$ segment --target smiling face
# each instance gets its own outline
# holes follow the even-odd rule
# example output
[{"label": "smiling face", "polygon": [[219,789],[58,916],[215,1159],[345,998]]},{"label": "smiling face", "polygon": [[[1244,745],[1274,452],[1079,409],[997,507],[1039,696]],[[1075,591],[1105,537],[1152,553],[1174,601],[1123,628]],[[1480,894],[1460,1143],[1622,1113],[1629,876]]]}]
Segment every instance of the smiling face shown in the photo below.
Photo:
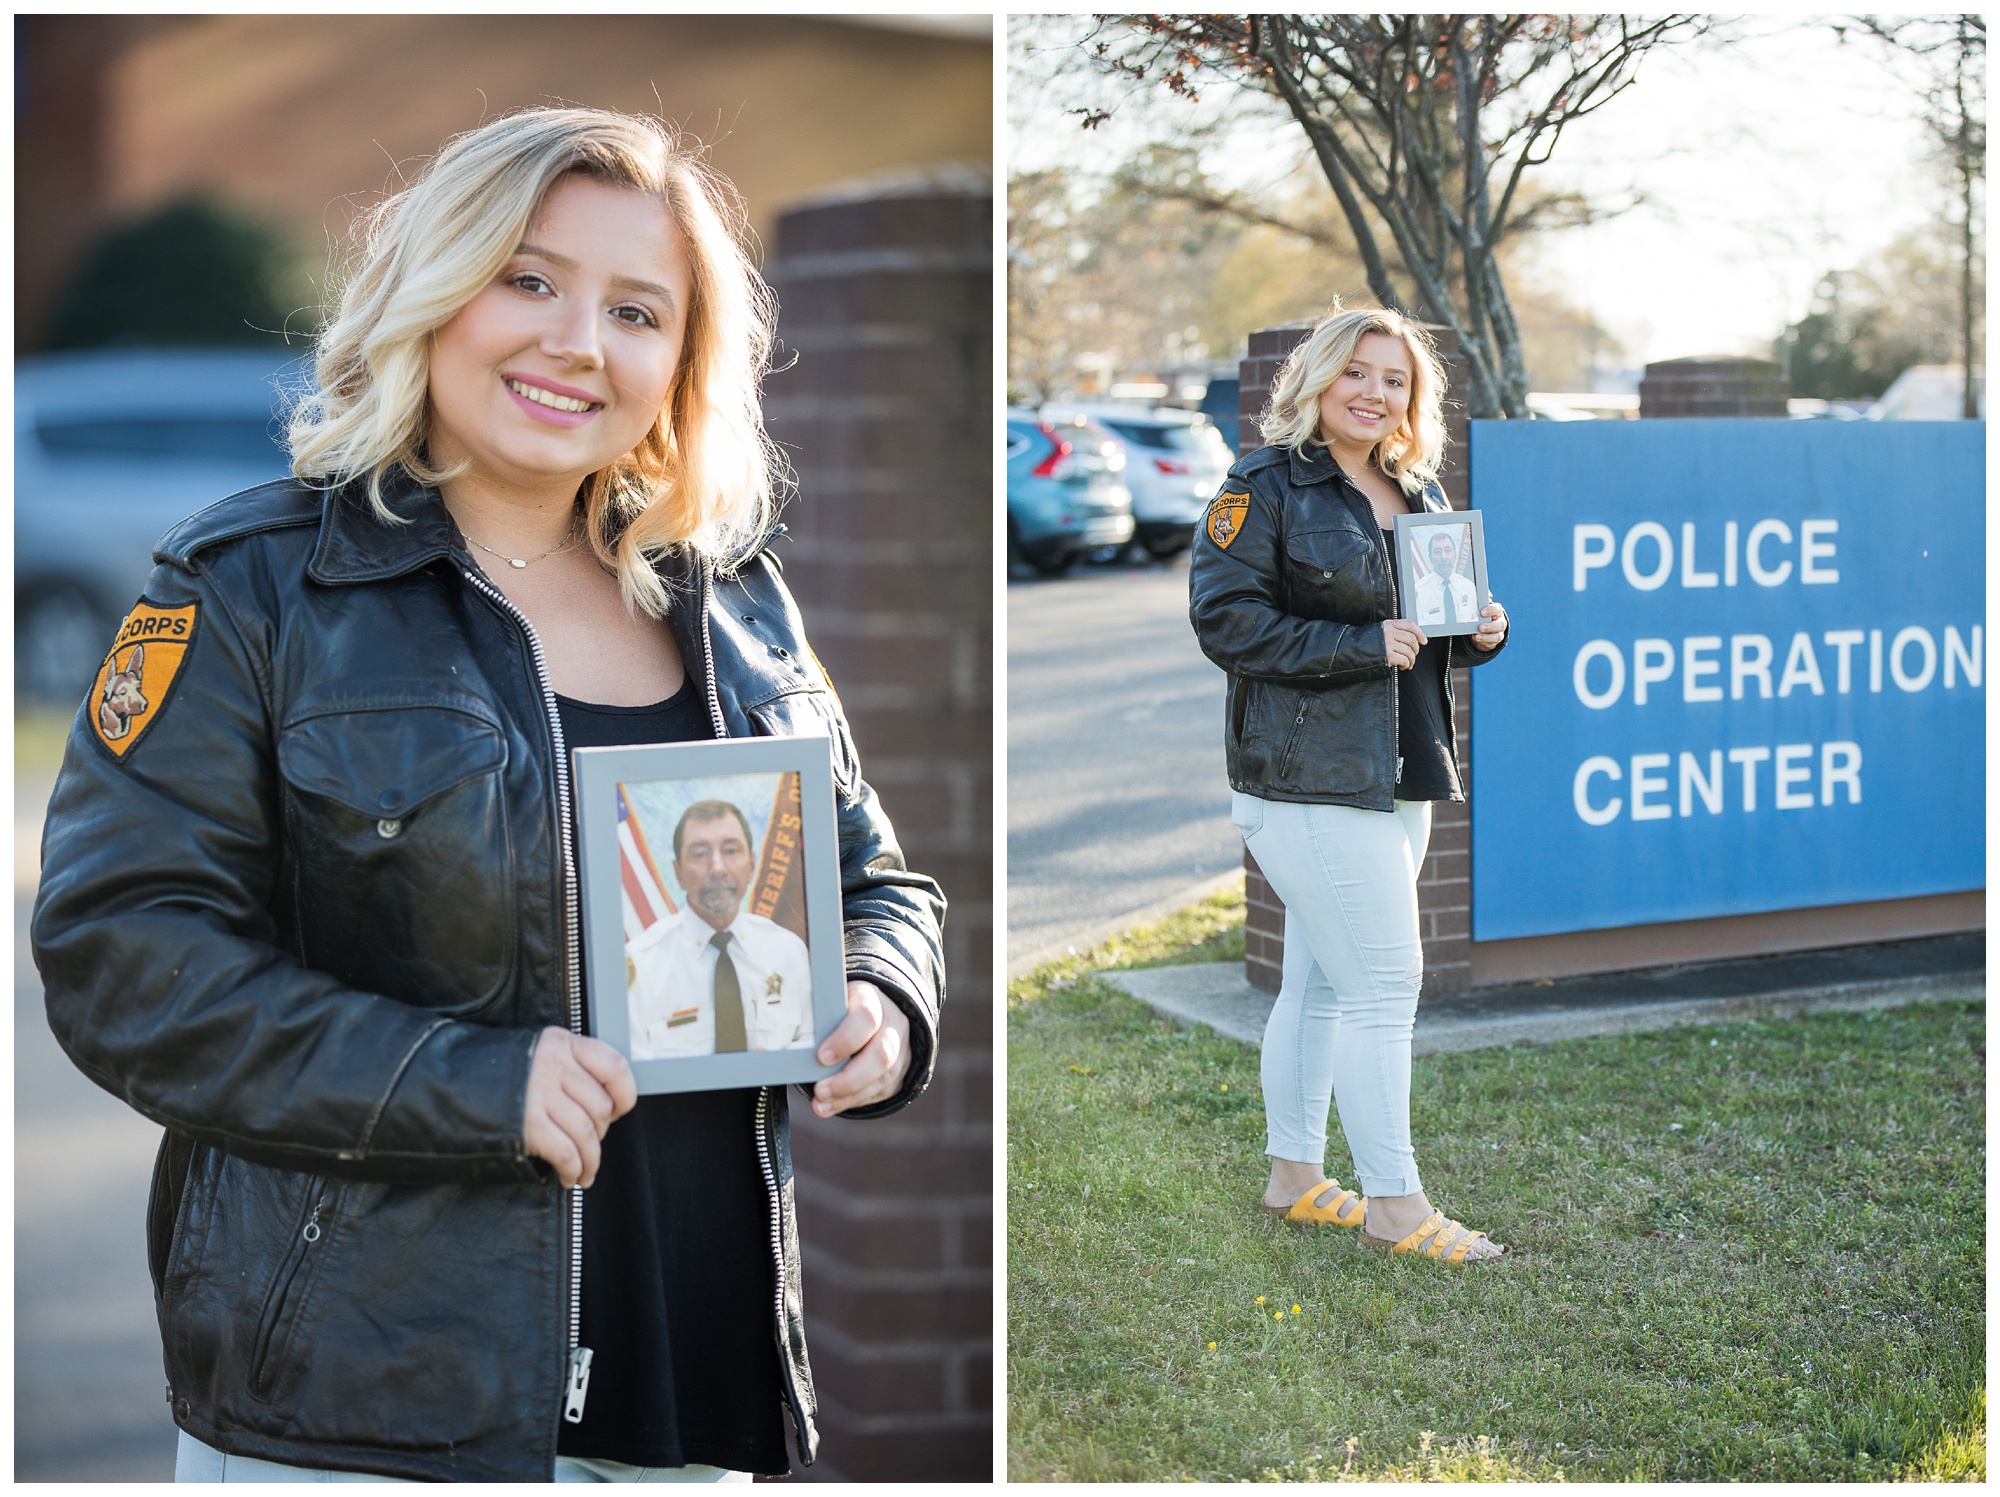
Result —
[{"label": "smiling face", "polygon": [[429,389],[431,417],[430,460],[440,468],[469,458],[468,479],[515,489],[574,491],[584,478],[626,456],[652,428],[671,391],[682,348],[691,277],[680,235],[659,199],[572,172],[550,188],[502,273],[433,335]]},{"label": "smiling face", "polygon": [[1371,450],[1379,441],[1403,427],[1411,399],[1413,358],[1401,339],[1385,333],[1365,333],[1358,341],[1352,357],[1319,398],[1319,439],[1337,450]]},{"label": "smiling face", "polygon": [[705,921],[717,930],[727,927],[736,916],[754,871],[749,837],[739,817],[731,812],[708,818],[687,820],[681,828],[680,844],[674,858],[675,878],[687,895],[690,907]]}]

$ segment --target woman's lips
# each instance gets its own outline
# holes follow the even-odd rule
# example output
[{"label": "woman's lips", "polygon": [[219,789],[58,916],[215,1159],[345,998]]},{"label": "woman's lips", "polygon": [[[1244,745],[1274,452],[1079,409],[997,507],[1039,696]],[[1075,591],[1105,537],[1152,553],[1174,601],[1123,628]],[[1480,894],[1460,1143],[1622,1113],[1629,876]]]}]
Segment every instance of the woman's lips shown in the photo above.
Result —
[{"label": "woman's lips", "polygon": [[594,401],[586,393],[514,376],[503,376],[503,386],[517,406],[532,418],[542,423],[567,428],[579,426],[591,419],[602,407],[602,403]]}]

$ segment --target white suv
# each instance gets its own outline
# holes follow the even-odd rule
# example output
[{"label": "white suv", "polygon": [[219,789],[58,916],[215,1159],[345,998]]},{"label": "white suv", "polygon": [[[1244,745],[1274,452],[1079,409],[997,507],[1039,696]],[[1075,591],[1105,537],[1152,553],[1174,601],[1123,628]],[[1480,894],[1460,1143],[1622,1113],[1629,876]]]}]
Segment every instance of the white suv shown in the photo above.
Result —
[{"label": "white suv", "polygon": [[1135,542],[1156,557],[1167,558],[1185,550],[1234,458],[1220,431],[1201,413],[1165,407],[1153,408],[1114,404],[1044,406],[1043,419],[1058,420],[1087,416],[1110,430],[1126,447],[1125,481],[1131,492]]}]

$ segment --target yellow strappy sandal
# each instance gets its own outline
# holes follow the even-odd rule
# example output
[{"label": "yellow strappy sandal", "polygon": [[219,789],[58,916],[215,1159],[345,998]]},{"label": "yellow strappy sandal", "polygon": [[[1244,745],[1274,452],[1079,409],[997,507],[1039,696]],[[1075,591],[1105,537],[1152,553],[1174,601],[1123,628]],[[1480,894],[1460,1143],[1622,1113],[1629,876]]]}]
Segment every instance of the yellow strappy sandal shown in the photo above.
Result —
[{"label": "yellow strappy sandal", "polygon": [[[1360,1226],[1365,1218],[1365,1202],[1354,1191],[1338,1188],[1338,1182],[1330,1177],[1310,1187],[1288,1208],[1272,1206],[1262,1201],[1258,1203],[1261,1211],[1284,1220],[1319,1225],[1351,1228]],[[1313,1201],[1331,1185],[1339,1191],[1325,1206],[1314,1206]]]},{"label": "yellow strappy sandal", "polygon": [[1468,1258],[1469,1250],[1480,1240],[1492,1241],[1483,1231],[1474,1231],[1434,1210],[1415,1231],[1397,1242],[1371,1236],[1365,1230],[1358,1234],[1358,1242],[1362,1247],[1391,1254],[1411,1253],[1454,1264],[1498,1262],[1508,1250],[1501,1244],[1499,1253],[1479,1258]]}]

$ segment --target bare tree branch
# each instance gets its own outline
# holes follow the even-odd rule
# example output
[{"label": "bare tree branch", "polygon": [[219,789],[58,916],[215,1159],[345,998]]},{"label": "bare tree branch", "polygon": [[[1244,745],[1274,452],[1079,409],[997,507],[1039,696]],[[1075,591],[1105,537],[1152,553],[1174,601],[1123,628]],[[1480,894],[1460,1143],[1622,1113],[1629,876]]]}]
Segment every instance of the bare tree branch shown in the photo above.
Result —
[{"label": "bare tree branch", "polygon": [[1549,160],[1566,125],[1602,108],[1628,86],[1647,51],[1700,34],[1707,23],[1689,15],[1650,19],[1619,15],[1135,15],[1109,17],[1095,54],[1105,70],[1192,98],[1211,77],[1281,101],[1309,144],[1361,254],[1371,291],[1383,305],[1406,310],[1381,241],[1385,232],[1422,315],[1454,329],[1468,367],[1470,407],[1475,415],[1526,414],[1526,371],[1517,319],[1495,255],[1507,237],[1533,221],[1521,195],[1525,172]]},{"label": "bare tree branch", "polygon": [[1980,13],[1967,13],[1938,17],[1897,17],[1861,16],[1833,24],[1843,42],[1851,28],[1921,63],[1924,73],[1925,121],[1957,180],[1959,205],[1960,311],[1959,337],[1964,378],[1961,411],[1965,420],[1978,417],[1978,386],[1975,372],[1978,343],[1979,300],[1975,290],[1975,266],[1981,256],[1976,241],[1980,189],[1985,179],[1985,19]]}]

